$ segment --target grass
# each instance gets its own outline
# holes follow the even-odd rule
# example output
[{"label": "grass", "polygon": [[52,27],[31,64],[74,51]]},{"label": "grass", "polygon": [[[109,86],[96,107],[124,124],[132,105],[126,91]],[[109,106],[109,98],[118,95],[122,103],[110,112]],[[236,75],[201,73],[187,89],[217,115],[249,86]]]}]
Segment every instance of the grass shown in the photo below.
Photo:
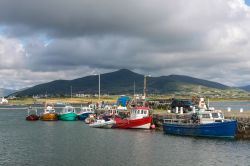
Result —
[{"label": "grass", "polygon": [[18,105],[39,103],[39,104],[48,103],[53,103],[51,104],[60,103],[78,104],[89,103],[95,103],[101,101],[107,102],[110,103],[115,103],[118,97],[119,96],[112,96],[110,97],[101,97],[100,100],[96,97],[76,98],[43,98],[39,99],[27,98],[22,98],[9,100],[9,104]]}]

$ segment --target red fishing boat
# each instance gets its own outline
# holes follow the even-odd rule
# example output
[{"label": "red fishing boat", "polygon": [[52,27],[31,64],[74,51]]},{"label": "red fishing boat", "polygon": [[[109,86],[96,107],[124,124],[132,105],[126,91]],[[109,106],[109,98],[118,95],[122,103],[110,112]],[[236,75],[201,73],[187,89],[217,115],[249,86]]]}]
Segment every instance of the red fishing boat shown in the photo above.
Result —
[{"label": "red fishing boat", "polygon": [[39,120],[39,116],[37,114],[37,109],[34,109],[30,107],[30,109],[29,107],[27,111],[28,113],[28,114],[26,118],[27,121],[35,121]]},{"label": "red fishing boat", "polygon": [[130,128],[135,128],[150,129],[152,121],[152,116],[149,115],[149,108],[147,107],[135,107],[137,108],[133,108],[130,113],[130,117],[126,118],[123,119],[119,117],[115,117],[114,119],[116,123],[115,126],[117,128],[127,129]]}]

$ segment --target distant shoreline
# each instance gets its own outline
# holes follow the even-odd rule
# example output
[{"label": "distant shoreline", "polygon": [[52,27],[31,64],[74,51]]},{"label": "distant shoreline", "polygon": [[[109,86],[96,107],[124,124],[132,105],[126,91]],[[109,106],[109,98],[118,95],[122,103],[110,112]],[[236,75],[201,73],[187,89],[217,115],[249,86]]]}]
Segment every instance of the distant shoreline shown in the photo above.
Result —
[{"label": "distant shoreline", "polygon": [[[81,104],[94,103],[101,102],[116,103],[117,99],[119,96],[120,95],[116,95],[114,96],[102,97],[101,96],[100,101],[98,97],[93,97],[75,98],[68,97],[58,98],[52,97],[54,98],[43,98],[35,99],[30,97],[24,98],[13,99],[9,100],[9,104],[7,105],[21,105],[40,104],[50,103],[53,104],[59,103],[76,104]],[[250,98],[209,98],[205,98],[206,102],[209,99],[210,102],[250,102]],[[173,96],[149,96],[148,98],[152,100],[162,99],[167,100],[173,98]],[[190,99],[191,101],[191,97],[183,96],[175,96],[174,98],[186,99]]]}]

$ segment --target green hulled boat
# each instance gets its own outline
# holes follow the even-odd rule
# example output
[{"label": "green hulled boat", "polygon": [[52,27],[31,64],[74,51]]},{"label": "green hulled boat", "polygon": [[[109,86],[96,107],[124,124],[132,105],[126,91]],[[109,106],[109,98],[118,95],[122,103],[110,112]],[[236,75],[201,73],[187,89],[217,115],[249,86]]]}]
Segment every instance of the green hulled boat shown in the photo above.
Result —
[{"label": "green hulled boat", "polygon": [[77,120],[77,115],[74,107],[70,106],[65,106],[62,111],[59,115],[59,120],[68,121],[73,121]]}]

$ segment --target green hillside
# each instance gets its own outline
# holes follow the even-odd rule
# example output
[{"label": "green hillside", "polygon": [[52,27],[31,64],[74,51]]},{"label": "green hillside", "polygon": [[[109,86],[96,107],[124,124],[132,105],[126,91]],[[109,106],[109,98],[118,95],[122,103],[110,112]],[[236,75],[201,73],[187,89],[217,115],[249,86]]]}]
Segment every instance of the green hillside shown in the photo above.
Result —
[{"label": "green hillside", "polygon": [[[227,90],[231,91],[231,88],[225,85],[218,83],[201,79],[186,76],[178,75],[168,75],[170,76],[152,77],[147,77],[147,81],[148,93],[153,94],[185,94],[202,93],[204,92],[213,94],[220,93],[226,93]],[[33,87],[20,91],[13,95],[21,96],[45,95],[45,94],[53,96],[70,95],[71,91],[71,86],[73,94],[79,93],[90,94],[98,94],[98,75],[93,75],[71,80],[58,80],[42,84],[37,85]],[[134,90],[134,82],[135,84],[136,93],[143,93],[144,75],[136,73],[126,69],[122,69],[117,71],[109,73],[101,74],[101,94],[133,94]]]}]

